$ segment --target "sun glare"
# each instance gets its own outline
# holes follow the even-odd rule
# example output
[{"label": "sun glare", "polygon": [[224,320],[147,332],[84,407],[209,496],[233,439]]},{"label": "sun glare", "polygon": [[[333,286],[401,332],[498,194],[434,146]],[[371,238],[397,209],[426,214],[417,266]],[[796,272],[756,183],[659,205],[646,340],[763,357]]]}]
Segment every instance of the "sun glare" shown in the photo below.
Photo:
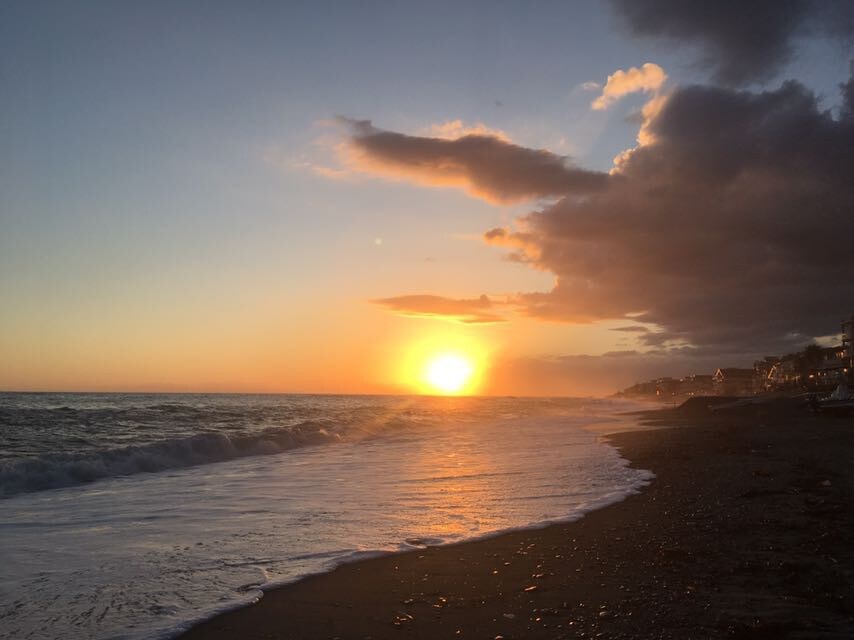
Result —
[{"label": "sun glare", "polygon": [[390,359],[393,367],[390,371],[393,380],[397,380],[401,390],[419,394],[456,396],[477,394],[481,392],[489,369],[490,353],[479,337],[444,331],[419,336],[416,340],[408,341]]},{"label": "sun glare", "polygon": [[458,354],[443,354],[428,362],[425,373],[425,378],[430,387],[441,393],[448,394],[457,394],[464,391],[474,372],[474,367],[471,361]]}]

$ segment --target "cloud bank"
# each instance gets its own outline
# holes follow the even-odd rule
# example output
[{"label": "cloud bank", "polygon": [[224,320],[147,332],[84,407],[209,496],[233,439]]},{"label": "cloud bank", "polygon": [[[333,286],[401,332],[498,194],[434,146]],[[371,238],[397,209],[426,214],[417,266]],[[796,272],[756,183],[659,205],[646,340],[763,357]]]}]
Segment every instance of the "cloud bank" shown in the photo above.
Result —
[{"label": "cloud bank", "polygon": [[[848,313],[854,297],[854,180],[854,80],[842,86],[843,105],[837,118],[819,106],[817,97],[798,82],[789,81],[773,91],[753,92],[706,86],[678,87],[648,113],[643,128],[649,140],[622,156],[614,177],[566,166],[560,157],[477,134],[449,141],[382,131],[366,123],[357,124],[352,143],[362,150],[369,164],[422,183],[447,184],[447,176],[454,175],[462,187],[490,199],[505,200],[524,195],[567,195],[520,218],[515,225],[486,231],[484,241],[508,250],[507,258],[556,275],[552,291],[519,293],[508,301],[519,313],[544,320],[579,323],[625,318],[655,329],[635,334],[640,345],[671,349],[688,346],[700,353],[735,353],[790,350],[813,336],[834,333],[839,315]],[[394,312],[475,322],[498,321],[487,298],[457,300],[433,296],[403,296],[375,301]]]},{"label": "cloud bank", "polygon": [[[514,226],[486,231],[485,242],[508,249],[507,258],[556,275],[552,291],[519,293],[510,302],[523,314],[545,320],[580,323],[624,318],[653,327],[655,331],[637,332],[637,341],[650,347],[685,347],[739,354],[746,349],[780,351],[793,348],[813,336],[835,332],[837,317],[848,312],[854,298],[854,180],[854,80],[842,86],[843,104],[837,117],[820,107],[817,97],[798,82],[789,81],[773,91],[753,92],[704,85],[677,88],[648,113],[643,128],[649,140],[620,158],[617,175],[609,176],[566,166],[560,157],[477,134],[449,141],[387,132],[359,122],[352,141],[369,160],[417,182],[446,184],[448,175],[456,176],[464,188],[497,201],[525,195],[567,195],[522,217]],[[376,301],[395,312],[476,322],[498,321],[487,298],[456,300],[434,296],[403,296]]]},{"label": "cloud bank", "polygon": [[526,215],[514,229],[496,228],[484,234],[487,242],[511,248],[510,258],[556,274],[556,286],[549,292],[520,294],[516,300],[526,314],[543,319],[577,322],[626,317],[664,329],[639,336],[646,344],[688,345],[717,351],[761,348],[777,350],[836,330],[836,318],[849,311],[854,297],[854,180],[854,80],[843,86],[844,105],[838,118],[820,109],[816,96],[792,80],[776,90],[756,93],[695,85],[675,90],[646,125],[655,142],[635,149],[621,161],[620,178],[606,190],[582,199],[567,198]]}]

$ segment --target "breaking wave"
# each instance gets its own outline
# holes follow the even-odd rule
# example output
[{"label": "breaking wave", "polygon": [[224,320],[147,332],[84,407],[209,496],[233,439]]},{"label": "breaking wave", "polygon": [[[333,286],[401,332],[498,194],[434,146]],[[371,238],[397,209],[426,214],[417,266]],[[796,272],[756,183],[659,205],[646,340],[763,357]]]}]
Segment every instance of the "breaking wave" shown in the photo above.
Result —
[{"label": "breaking wave", "polygon": [[270,455],[302,447],[340,441],[343,436],[313,421],[301,424],[268,429],[256,434],[228,434],[220,432],[199,433],[191,436],[150,443],[82,453],[48,453],[32,458],[0,459],[0,497],[6,498],[22,493],[79,485],[110,477],[115,477],[177,469],[253,456]]}]

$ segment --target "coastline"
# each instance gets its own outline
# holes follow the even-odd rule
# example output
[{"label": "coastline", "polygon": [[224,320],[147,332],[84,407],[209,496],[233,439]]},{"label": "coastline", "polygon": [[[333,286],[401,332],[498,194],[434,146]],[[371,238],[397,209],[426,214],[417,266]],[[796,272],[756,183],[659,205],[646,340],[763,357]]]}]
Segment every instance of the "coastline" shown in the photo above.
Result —
[{"label": "coastline", "polygon": [[854,538],[854,420],[814,418],[785,407],[760,416],[752,411],[720,416],[697,411],[660,410],[643,416],[660,429],[627,431],[606,437],[633,466],[653,471],[657,477],[640,493],[571,522],[501,534],[493,537],[362,560],[268,591],[258,603],[206,620],[179,637],[183,640],[241,638],[545,638],[599,637],[612,638],[781,638],[850,637],[854,630],[854,554],[848,542]]}]

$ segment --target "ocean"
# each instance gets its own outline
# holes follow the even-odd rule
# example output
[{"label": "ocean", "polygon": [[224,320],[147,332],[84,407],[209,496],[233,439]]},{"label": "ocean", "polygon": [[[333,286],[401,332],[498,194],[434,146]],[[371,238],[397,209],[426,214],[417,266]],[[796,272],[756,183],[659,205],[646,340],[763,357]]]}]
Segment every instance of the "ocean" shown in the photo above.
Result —
[{"label": "ocean", "polygon": [[362,557],[487,536],[504,531],[576,519],[641,489],[653,474],[632,467],[600,437],[602,432],[632,427],[632,419],[614,414],[633,407],[617,400],[293,395],[117,394],[5,394],[0,400],[0,639],[157,639],[174,637],[197,621],[261,598],[264,590]]}]

